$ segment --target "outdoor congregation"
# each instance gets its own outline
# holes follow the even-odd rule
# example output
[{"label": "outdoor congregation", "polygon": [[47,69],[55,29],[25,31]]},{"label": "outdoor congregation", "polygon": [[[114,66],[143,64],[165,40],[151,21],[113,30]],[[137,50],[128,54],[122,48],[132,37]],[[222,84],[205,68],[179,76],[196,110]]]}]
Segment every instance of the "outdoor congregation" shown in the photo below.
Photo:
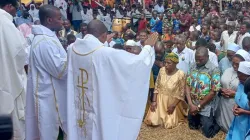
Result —
[{"label": "outdoor congregation", "polygon": [[193,0],[160,0],[156,1],[148,0],[108,0],[104,1],[84,0],[50,0],[39,3],[25,0],[25,4],[15,0],[0,0],[0,63],[2,67],[0,71],[0,115],[11,115],[13,123],[13,140],[58,140],[58,135],[62,135],[63,139],[76,140],[133,140],[137,139],[142,122],[147,125],[164,129],[173,129],[187,122],[190,129],[200,131],[207,138],[213,138],[220,130],[226,134],[226,140],[250,140],[250,16],[249,1],[235,0],[229,1]]}]

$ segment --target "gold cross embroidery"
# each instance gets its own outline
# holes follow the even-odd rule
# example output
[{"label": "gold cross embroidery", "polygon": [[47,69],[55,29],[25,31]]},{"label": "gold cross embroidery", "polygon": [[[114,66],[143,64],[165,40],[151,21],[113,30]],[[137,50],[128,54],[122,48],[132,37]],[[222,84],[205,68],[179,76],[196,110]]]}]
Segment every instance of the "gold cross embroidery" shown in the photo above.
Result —
[{"label": "gold cross embroidery", "polygon": [[[79,68],[80,72],[80,76],[78,76],[78,83],[77,87],[81,89],[80,95],[80,99],[79,99],[81,103],[81,107],[80,108],[83,112],[82,118],[81,116],[78,120],[78,126],[81,128],[83,128],[85,124],[85,115],[84,117],[85,106],[84,102],[85,90],[88,89],[88,88],[83,85],[87,84],[88,80],[88,74],[86,70],[81,68]],[[88,103],[89,104],[90,104],[88,99],[86,95],[86,99]],[[83,76],[86,75],[86,78]]]}]

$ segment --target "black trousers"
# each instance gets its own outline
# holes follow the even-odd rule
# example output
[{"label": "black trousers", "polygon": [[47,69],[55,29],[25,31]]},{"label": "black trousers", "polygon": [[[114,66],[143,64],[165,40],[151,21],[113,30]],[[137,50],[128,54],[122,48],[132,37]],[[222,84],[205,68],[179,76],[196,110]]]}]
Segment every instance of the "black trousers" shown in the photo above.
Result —
[{"label": "black trousers", "polygon": [[214,137],[220,130],[220,128],[218,124],[216,123],[215,118],[212,113],[212,110],[211,113],[209,117],[198,114],[197,114],[194,116],[193,117],[190,113],[188,116],[189,128],[192,129],[199,129],[201,127],[202,132],[205,137],[210,138]]}]

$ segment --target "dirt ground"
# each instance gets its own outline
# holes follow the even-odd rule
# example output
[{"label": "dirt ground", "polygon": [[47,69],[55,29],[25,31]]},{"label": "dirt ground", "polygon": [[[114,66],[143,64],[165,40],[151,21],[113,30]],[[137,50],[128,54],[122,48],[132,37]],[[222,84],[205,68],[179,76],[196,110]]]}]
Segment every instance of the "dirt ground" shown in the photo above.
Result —
[{"label": "dirt ground", "polygon": [[142,124],[141,130],[139,135],[138,140],[224,140],[226,136],[226,135],[224,132],[220,131],[215,137],[211,139],[207,139],[207,138],[203,136],[199,130],[190,130],[188,127],[187,123],[182,123],[184,124],[180,124],[178,127],[171,129],[165,129],[162,127],[161,126],[157,127],[150,127],[144,124]]}]

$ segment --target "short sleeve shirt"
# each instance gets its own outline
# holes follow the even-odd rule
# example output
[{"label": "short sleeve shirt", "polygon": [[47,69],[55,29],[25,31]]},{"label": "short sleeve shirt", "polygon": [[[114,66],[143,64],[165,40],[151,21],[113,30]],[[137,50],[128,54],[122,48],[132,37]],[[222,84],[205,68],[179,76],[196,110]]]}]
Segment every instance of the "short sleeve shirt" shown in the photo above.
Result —
[{"label": "short sleeve shirt", "polygon": [[[192,102],[196,105],[198,105],[201,98],[202,97],[204,97],[209,94],[211,90],[215,92],[218,92],[221,86],[220,81],[220,72],[219,68],[209,61],[208,61],[205,66],[199,67],[196,66],[196,64],[193,64],[190,69],[189,73],[187,77],[187,84],[190,88]],[[215,101],[216,98],[214,98],[211,102],[206,105],[205,106],[199,113],[202,115],[207,116],[208,116],[209,118],[211,109],[213,109],[214,112],[216,108]]]}]

